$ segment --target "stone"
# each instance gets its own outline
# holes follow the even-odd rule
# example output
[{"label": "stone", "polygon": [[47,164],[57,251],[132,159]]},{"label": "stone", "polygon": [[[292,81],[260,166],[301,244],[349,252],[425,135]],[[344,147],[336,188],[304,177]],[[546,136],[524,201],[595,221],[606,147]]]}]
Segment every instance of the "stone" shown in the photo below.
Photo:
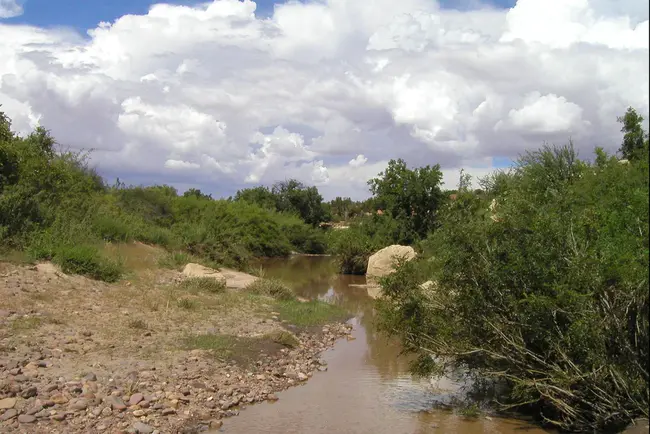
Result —
[{"label": "stone", "polygon": [[103,416],[107,417],[112,415],[112,411],[111,407],[106,407],[102,409],[101,414]]},{"label": "stone", "polygon": [[154,428],[148,425],[141,422],[136,422],[133,426],[137,433],[142,434],[152,434],[154,430]]},{"label": "stone", "polygon": [[409,261],[416,257],[416,252],[411,246],[391,245],[378,251],[369,258],[366,276],[373,278],[377,278],[387,276],[395,271],[395,264],[398,259],[402,259]]},{"label": "stone", "polygon": [[98,380],[96,374],[92,373],[88,373],[85,377],[84,375],[84,380],[93,382]]},{"label": "stone", "polygon": [[306,381],[308,378],[309,377],[305,374],[301,372],[299,373],[298,373],[297,377],[299,381]]},{"label": "stone", "polygon": [[141,409],[138,409],[133,411],[133,416],[137,417],[141,417],[145,415],[145,411]]},{"label": "stone", "polygon": [[32,415],[22,414],[20,415],[19,415],[17,419],[19,423],[33,423],[36,421],[36,417]]},{"label": "stone", "polygon": [[16,410],[12,408],[7,410],[1,415],[0,416],[0,421],[6,421],[11,419],[17,416],[18,414],[17,410]]},{"label": "stone", "polygon": [[86,399],[82,398],[77,398],[79,399],[74,399],[70,401],[68,405],[68,409],[75,411],[79,411],[84,410],[88,407],[88,402]]},{"label": "stone", "polygon": [[223,426],[223,422],[220,420],[214,419],[210,421],[209,426],[212,429],[218,429],[222,427]]},{"label": "stone", "polygon": [[51,396],[50,400],[56,404],[64,404],[68,402],[69,400],[65,395],[61,394],[55,394]]},{"label": "stone", "polygon": [[172,408],[164,408],[162,411],[162,415],[169,415],[176,414],[176,409]]},{"label": "stone", "polygon": [[226,278],[217,270],[194,263],[187,263],[183,269],[182,274],[189,278],[213,278],[222,282],[226,284]]},{"label": "stone", "polygon": [[38,387],[33,386],[24,390],[21,394],[22,397],[26,399],[28,399],[37,396],[38,393],[37,388]]},{"label": "stone", "polygon": [[104,399],[105,403],[111,406],[112,409],[115,410],[121,411],[126,409],[127,407],[121,398],[116,396],[109,396]]},{"label": "stone", "polygon": [[16,398],[5,398],[0,400],[0,410],[4,410],[13,408],[15,406],[16,402]]},{"label": "stone", "polygon": [[141,393],[136,393],[132,395],[131,396],[129,400],[129,405],[136,405],[140,403],[144,398],[144,395]]},{"label": "stone", "polygon": [[56,413],[52,415],[49,417],[53,420],[58,421],[62,421],[66,419],[66,414],[64,413]]}]

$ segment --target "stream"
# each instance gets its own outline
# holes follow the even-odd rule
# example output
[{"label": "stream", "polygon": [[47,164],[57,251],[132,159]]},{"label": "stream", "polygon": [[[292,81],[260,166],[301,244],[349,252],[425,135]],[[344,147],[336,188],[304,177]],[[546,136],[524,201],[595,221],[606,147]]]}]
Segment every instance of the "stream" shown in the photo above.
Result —
[{"label": "stream", "polygon": [[279,401],[254,405],[242,410],[240,416],[226,420],[220,432],[231,434],[255,434],[259,433],[280,434],[405,434],[444,433],[470,434],[479,433],[522,434],[542,434],[546,431],[520,420],[481,416],[477,418],[467,418],[449,410],[433,409],[435,402],[447,402],[462,385],[450,377],[439,381],[415,380],[408,372],[408,359],[400,354],[399,343],[375,332],[372,327],[373,301],[362,286],[365,282],[365,276],[338,275],[333,258],[312,256],[295,256],[288,259],[266,261],[262,264],[266,277],[278,278],[292,287],[299,296],[340,304],[354,314],[352,340],[342,339],[332,349],[325,352],[321,357],[328,362],[328,372],[317,373],[304,385],[291,388],[278,394]]}]

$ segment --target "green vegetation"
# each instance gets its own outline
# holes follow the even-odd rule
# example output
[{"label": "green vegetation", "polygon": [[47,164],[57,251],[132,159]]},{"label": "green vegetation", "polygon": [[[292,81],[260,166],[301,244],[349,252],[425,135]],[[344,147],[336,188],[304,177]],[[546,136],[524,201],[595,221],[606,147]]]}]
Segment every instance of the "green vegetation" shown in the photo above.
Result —
[{"label": "green vegetation", "polygon": [[411,245],[419,242],[438,225],[438,210],[446,202],[444,193],[440,189],[442,177],[439,166],[409,169],[403,160],[391,160],[387,169],[369,182],[373,197],[368,203],[382,212],[358,218],[351,222],[349,229],[332,231],[329,235],[329,250],[339,258],[340,272],[348,274],[365,274],[369,256],[378,250],[392,244],[402,244]]},{"label": "green vegetation", "polygon": [[[482,179],[482,192],[471,191],[466,176],[458,189],[456,200],[438,208],[435,230],[419,244],[422,252],[418,260],[402,264],[396,273],[382,280],[384,297],[378,302],[382,330],[400,337],[406,350],[419,356],[412,367],[416,374],[444,374],[448,368],[462,368],[483,386],[491,385],[499,406],[535,415],[544,423],[562,430],[600,432],[621,428],[637,417],[648,417],[649,397],[649,299],[648,142],[640,143],[640,116],[632,126],[625,122],[626,135],[620,152],[630,160],[624,165],[598,148],[593,162],[578,159],[571,144],[560,147],[546,147],[522,156],[514,169]],[[438,285],[420,285],[429,279]]]},{"label": "green vegetation", "polygon": [[333,322],[345,320],[350,317],[349,313],[337,305],[326,303],[319,301],[302,302],[295,300],[286,300],[278,303],[276,307],[281,319],[286,321],[290,324],[300,327],[306,327],[321,326]]},{"label": "green vegetation", "polygon": [[221,280],[210,277],[196,277],[190,278],[184,280],[179,284],[180,288],[191,293],[203,292],[212,294],[223,293],[226,289],[226,284],[225,280]]},{"label": "green vegetation", "polygon": [[65,272],[75,273],[110,282],[120,279],[124,265],[104,254],[103,243],[136,241],[162,246],[170,251],[170,255],[161,261],[168,267],[177,268],[190,258],[197,258],[196,262],[245,269],[252,258],[286,256],[292,252],[319,253],[325,251],[325,234],[314,226],[323,219],[322,199],[314,187],[307,188],[294,181],[277,184],[272,193],[279,199],[272,210],[245,200],[215,200],[196,189],[190,189],[181,196],[171,186],[128,187],[119,181],[110,187],[87,165],[87,154],[55,151],[56,143],[47,130],[40,127],[26,137],[19,137],[12,133],[10,120],[0,111],[0,244],[3,256],[12,255],[12,251],[25,252],[30,260],[51,260],[60,265]]},{"label": "green vegetation", "polygon": [[275,298],[279,300],[291,300],[295,299],[295,295],[291,289],[279,280],[275,279],[265,279],[261,278],[248,285],[245,289],[252,294],[263,295]]}]

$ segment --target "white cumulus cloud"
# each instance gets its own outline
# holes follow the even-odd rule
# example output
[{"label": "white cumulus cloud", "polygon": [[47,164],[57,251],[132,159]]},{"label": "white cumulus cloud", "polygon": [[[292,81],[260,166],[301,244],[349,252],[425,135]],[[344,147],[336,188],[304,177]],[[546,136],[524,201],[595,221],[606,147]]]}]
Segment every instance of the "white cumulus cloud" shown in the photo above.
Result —
[{"label": "white cumulus cloud", "polygon": [[5,18],[10,18],[22,15],[24,11],[21,3],[17,0],[0,0],[0,19]]},{"label": "white cumulus cloud", "polygon": [[[185,6],[157,3],[145,15],[125,15],[110,23],[99,23],[84,36],[69,30],[0,23],[0,104],[22,134],[39,124],[51,129],[58,141],[74,148],[94,148],[93,158],[101,173],[139,182],[195,185],[204,191],[231,194],[239,187],[295,177],[306,183],[319,185],[326,197],[348,195],[359,198],[368,195],[366,180],[378,174],[391,158],[403,158],[411,166],[441,163],[447,187],[454,188],[459,167],[481,176],[491,169],[491,157],[512,158],[547,141],[562,143],[571,138],[582,155],[589,155],[596,145],[613,152],[621,141],[616,117],[633,105],[646,117],[649,111],[648,4],[637,0],[519,0],[511,10],[482,6],[463,11],[444,9],[435,0],[329,0],[281,3],[269,17],[258,17],[254,1],[216,0]],[[17,10],[19,3],[0,0],[0,17]]]}]

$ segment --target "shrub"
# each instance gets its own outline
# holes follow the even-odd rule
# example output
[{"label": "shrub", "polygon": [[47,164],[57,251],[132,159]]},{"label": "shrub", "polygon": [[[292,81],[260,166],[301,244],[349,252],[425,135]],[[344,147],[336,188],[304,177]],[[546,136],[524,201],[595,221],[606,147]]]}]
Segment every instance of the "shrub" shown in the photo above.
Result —
[{"label": "shrub", "polygon": [[[600,152],[595,166],[577,159],[570,145],[562,148],[546,148],[524,156],[511,174],[500,174],[496,182],[488,182],[487,199],[469,195],[443,212],[440,229],[425,242],[432,266],[426,279],[438,281],[435,289],[419,285],[426,278],[417,272],[418,263],[407,264],[382,282],[385,299],[380,301],[382,329],[400,335],[406,349],[420,356],[413,367],[416,373],[442,373],[446,365],[468,367],[473,377],[492,379],[499,385],[497,399],[506,406],[538,415],[543,421],[560,429],[599,432],[620,427],[641,416],[648,417],[648,158],[624,166]],[[497,198],[494,212],[488,209],[490,197]]]},{"label": "shrub", "polygon": [[214,294],[219,293],[225,292],[226,288],[226,281],[217,279],[210,277],[195,277],[193,278],[189,278],[182,281],[179,286],[181,288],[190,292],[205,292]]},{"label": "shrub", "polygon": [[279,280],[259,278],[247,286],[246,290],[254,294],[270,296],[279,300],[291,300],[295,298],[295,295],[291,289]]}]

